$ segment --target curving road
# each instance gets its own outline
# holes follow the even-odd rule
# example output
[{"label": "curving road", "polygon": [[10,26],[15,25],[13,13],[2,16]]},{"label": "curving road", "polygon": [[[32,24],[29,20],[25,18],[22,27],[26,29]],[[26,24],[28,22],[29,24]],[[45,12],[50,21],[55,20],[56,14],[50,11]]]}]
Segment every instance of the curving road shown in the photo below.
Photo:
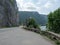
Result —
[{"label": "curving road", "polygon": [[53,45],[51,42],[45,39],[40,35],[33,32],[27,31],[23,29],[20,27],[16,27],[12,28],[8,28],[0,29],[0,45]]}]

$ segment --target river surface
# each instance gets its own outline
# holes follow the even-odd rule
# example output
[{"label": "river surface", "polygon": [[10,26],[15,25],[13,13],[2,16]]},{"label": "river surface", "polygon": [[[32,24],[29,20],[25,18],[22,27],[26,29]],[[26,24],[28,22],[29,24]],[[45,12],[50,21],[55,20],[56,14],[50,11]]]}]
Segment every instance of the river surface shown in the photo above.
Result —
[{"label": "river surface", "polygon": [[41,30],[46,31],[47,30],[46,26],[40,26]]}]

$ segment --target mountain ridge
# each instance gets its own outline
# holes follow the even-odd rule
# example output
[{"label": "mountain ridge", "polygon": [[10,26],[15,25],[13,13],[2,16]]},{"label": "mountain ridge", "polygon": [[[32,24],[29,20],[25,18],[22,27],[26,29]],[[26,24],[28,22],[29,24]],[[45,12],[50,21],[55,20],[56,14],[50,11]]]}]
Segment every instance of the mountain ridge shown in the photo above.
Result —
[{"label": "mountain ridge", "polygon": [[47,22],[47,15],[41,14],[37,13],[39,12],[33,11],[19,11],[19,17],[20,23],[24,23],[23,24],[27,21],[25,20],[28,19],[30,17],[34,18],[37,24],[38,23],[40,25],[45,26]]}]

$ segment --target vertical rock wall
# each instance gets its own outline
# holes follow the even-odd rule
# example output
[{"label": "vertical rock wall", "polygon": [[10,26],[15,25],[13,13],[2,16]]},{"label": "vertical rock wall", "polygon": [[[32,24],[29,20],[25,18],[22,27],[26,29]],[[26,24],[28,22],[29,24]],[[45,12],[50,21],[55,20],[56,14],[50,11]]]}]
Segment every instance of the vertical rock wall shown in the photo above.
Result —
[{"label": "vertical rock wall", "polygon": [[17,5],[15,0],[0,0],[0,27],[10,26],[8,27],[13,26],[18,26],[19,24],[19,18]]}]

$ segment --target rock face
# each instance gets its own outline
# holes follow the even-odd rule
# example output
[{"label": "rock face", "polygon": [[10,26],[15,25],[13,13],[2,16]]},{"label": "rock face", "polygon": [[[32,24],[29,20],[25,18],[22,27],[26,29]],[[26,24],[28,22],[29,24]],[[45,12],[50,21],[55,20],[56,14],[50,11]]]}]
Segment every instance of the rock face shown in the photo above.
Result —
[{"label": "rock face", "polygon": [[0,27],[3,27],[10,26],[8,27],[13,26],[18,26],[19,25],[19,21],[18,10],[16,2],[16,0],[0,0]]}]

